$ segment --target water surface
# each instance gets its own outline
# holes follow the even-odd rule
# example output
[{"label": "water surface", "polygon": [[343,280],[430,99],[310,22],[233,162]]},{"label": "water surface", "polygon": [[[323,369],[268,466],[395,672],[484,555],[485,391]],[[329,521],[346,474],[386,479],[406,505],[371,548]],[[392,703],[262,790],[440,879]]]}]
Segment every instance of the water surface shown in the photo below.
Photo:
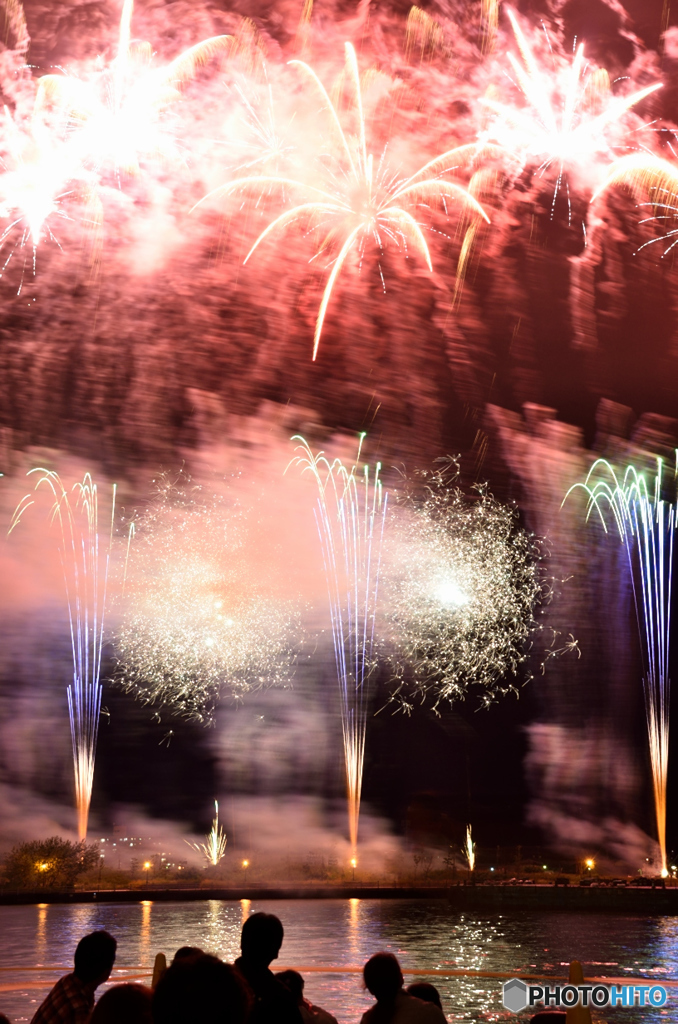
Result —
[{"label": "water surface", "polygon": [[[453,912],[444,900],[337,900],[225,901],[0,907],[0,1010],[16,1022],[28,1022],[53,982],[72,965],[72,953],[80,937],[95,928],[107,928],[118,939],[118,967],[130,968],[134,974],[150,972],[156,952],[163,951],[169,958],[180,945],[196,945],[231,962],[239,954],[239,937],[243,919],[252,911],[263,910],[279,915],[285,925],[285,939],[278,964],[303,968],[360,967],[371,954],[383,949],[396,954],[404,968],[441,968],[566,976],[569,959],[581,959],[586,977],[639,977],[678,981],[678,917],[535,912],[485,914]],[[462,1023],[518,1019],[501,1006],[501,979],[441,976],[432,979],[441,993],[448,1021]],[[306,970],[306,996],[331,1011],[342,1024],[357,1022],[372,1000],[363,990],[359,973],[331,974]],[[604,1019],[611,1024],[678,1020],[678,987],[669,990],[669,1001],[663,1009],[608,1009]]]}]

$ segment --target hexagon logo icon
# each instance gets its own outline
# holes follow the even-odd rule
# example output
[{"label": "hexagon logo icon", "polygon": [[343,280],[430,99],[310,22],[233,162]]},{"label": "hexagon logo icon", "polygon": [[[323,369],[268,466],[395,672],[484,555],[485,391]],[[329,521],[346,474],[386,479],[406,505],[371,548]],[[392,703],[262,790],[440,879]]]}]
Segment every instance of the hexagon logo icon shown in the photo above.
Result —
[{"label": "hexagon logo icon", "polygon": [[518,1013],[528,1005],[527,991],[527,985],[518,979],[512,979],[504,983],[503,990],[503,1006],[514,1013]]}]

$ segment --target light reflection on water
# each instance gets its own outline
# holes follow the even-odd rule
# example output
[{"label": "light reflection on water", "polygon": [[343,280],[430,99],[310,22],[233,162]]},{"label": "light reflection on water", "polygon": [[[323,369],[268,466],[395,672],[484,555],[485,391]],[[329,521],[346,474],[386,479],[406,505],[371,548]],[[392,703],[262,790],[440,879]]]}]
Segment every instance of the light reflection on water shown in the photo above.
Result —
[{"label": "light reflection on water", "polygon": [[141,918],[139,942],[139,955],[137,959],[139,964],[146,964],[153,955],[151,948],[151,918],[153,903],[147,900],[141,902]]},{"label": "light reflection on water", "polygon": [[36,961],[37,965],[46,963],[47,951],[47,933],[46,929],[48,904],[40,904],[37,909],[38,914],[35,949]]},{"label": "light reflection on water", "polygon": [[[243,920],[251,911],[264,910],[278,914],[286,927],[280,966],[361,966],[370,955],[381,949],[396,953],[404,968],[439,968],[565,975],[570,958],[582,960],[586,977],[646,977],[678,980],[678,918],[564,913],[484,914],[455,913],[444,901],[310,900],[168,903],[106,904],[0,907],[0,1010],[16,1021],[28,1021],[58,974],[29,970],[38,966],[69,969],[77,939],[95,928],[108,928],[118,939],[118,966],[151,968],[155,954],[162,950],[169,958],[180,945],[196,945],[232,962],[239,953],[239,937]],[[501,979],[439,976],[432,980],[440,990],[448,1019],[459,1024],[517,1019],[501,1007]],[[333,1012],[341,1024],[356,1021],[372,1000],[363,991],[359,974],[306,973],[307,997]],[[605,1020],[611,1024],[678,1020],[678,988],[671,988],[665,1010],[607,1010]]]}]

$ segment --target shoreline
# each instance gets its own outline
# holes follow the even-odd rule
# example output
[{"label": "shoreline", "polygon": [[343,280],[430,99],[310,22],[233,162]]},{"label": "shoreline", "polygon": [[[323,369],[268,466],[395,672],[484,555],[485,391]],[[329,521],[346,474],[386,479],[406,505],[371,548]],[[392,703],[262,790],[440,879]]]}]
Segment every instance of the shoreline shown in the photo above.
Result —
[{"label": "shoreline", "polygon": [[557,911],[631,913],[636,914],[678,914],[678,890],[646,887],[619,888],[540,885],[514,885],[398,886],[362,885],[353,883],[348,885],[246,885],[203,888],[156,888],[104,890],[88,890],[68,892],[12,891],[0,892],[0,906],[145,902],[187,902],[217,900],[230,901],[252,900],[353,899],[387,899],[446,900],[454,911]]}]

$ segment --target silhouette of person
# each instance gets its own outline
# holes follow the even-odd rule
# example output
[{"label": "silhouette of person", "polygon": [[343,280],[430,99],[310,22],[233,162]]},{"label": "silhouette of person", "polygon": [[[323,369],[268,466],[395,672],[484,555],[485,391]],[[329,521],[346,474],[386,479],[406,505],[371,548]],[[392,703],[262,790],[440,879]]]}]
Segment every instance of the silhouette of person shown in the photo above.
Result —
[{"label": "silhouette of person", "polygon": [[235,966],[243,976],[253,994],[254,1004],[250,1018],[250,1024],[303,1024],[300,1011],[292,994],[275,977],[270,968],[270,963],[277,958],[283,941],[284,931],[281,921],[275,915],[258,912],[249,916],[243,926],[241,934],[241,955],[235,962]]},{"label": "silhouette of person", "polygon": [[152,992],[150,988],[137,984],[128,983],[114,986],[104,993],[98,1001],[87,1024],[153,1024],[152,1011]]},{"label": "silhouette of person", "polygon": [[198,947],[184,946],[181,947],[175,952],[172,963],[175,963],[180,960],[201,955],[203,955],[204,951]]},{"label": "silhouette of person", "polygon": [[397,958],[392,954],[382,952],[376,954],[368,960],[363,969],[364,985],[376,999],[376,1004],[362,1015],[361,1024],[446,1024],[446,1019],[441,1009],[435,1004],[421,1000],[403,990],[403,975]]},{"label": "silhouette of person", "polygon": [[297,1003],[304,1024],[338,1024],[336,1018],[324,1009],[309,1002],[304,996],[304,979],[300,973],[292,969],[288,969],[277,974],[277,980],[289,990]]},{"label": "silhouette of person", "polygon": [[414,996],[422,1001],[431,1003],[437,1006],[442,1010],[442,1004],[439,992],[435,986],[426,982],[414,982],[406,987],[406,992],[410,995]]},{"label": "silhouette of person", "polygon": [[88,1019],[94,1005],[94,994],[97,988],[109,978],[115,961],[117,942],[108,932],[101,930],[88,934],[79,941],[74,957],[74,971],[60,979],[37,1010],[30,1024],[84,1024]]},{"label": "silhouette of person", "polygon": [[152,1008],[154,1024],[243,1024],[247,1020],[251,1002],[250,993],[243,979],[234,966],[225,963],[218,958],[198,951],[174,959],[158,983],[153,993]]}]

